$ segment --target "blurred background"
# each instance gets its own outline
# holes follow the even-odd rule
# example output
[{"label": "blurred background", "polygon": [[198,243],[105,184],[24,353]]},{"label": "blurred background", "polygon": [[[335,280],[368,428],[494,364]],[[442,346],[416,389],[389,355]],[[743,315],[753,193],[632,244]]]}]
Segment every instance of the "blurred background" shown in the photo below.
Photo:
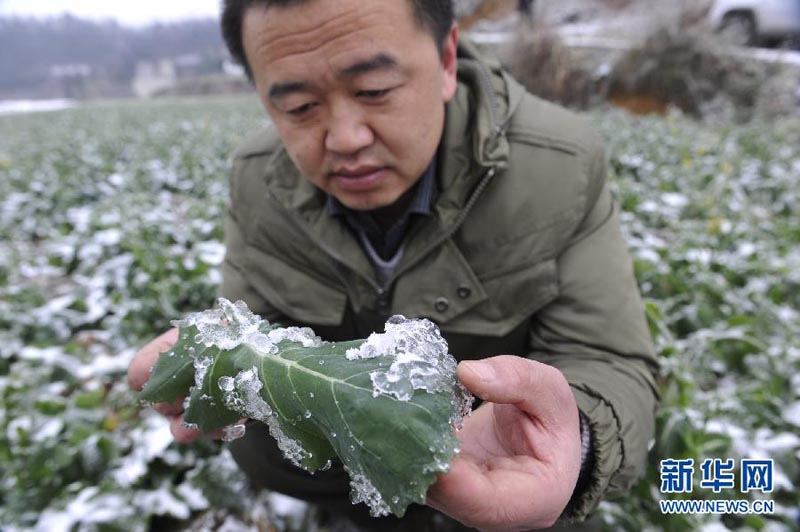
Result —
[{"label": "blurred background", "polygon": [[[640,0],[460,0],[457,4],[461,25],[475,40],[493,49],[532,91],[549,98],[584,107],[607,101],[639,111],[664,111],[671,103],[695,113],[720,91],[737,100],[733,103],[750,105],[762,90],[756,88],[783,70],[800,70],[800,8],[795,0],[681,0],[669,3]],[[76,2],[1,0],[0,9],[0,111],[70,105],[91,100],[236,93],[250,91],[241,68],[230,60],[217,29],[217,4],[214,0],[165,2],[151,0],[124,5],[88,0]],[[800,99],[797,86],[786,87],[788,98]],[[689,82],[688,74],[701,77]]]},{"label": "blurred background", "polygon": [[[126,365],[137,349],[184,314],[212,306],[224,255],[222,227],[231,151],[248,133],[269,123],[240,67],[231,61],[219,37],[216,0],[109,2],[99,1],[0,0],[0,530],[323,530],[327,526],[315,509],[278,494],[252,491],[221,443],[176,446],[163,419],[137,404],[125,381]],[[458,15],[465,34],[497,57],[533,93],[587,114],[607,141],[610,183],[616,197],[655,344],[664,360],[659,383],[662,401],[645,478],[627,495],[603,503],[599,509],[608,530],[797,530],[800,525],[800,48],[800,1],[796,0],[560,0],[457,0]],[[659,509],[659,460],[692,457],[697,464],[708,458],[774,458],[774,493],[698,490],[678,498],[770,499],[776,508],[771,515],[662,515]]]}]

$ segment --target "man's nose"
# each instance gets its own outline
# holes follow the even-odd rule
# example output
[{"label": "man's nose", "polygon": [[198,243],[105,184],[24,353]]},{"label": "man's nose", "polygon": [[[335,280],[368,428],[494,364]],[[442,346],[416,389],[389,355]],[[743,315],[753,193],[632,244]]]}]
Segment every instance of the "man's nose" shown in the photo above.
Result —
[{"label": "man's nose", "polygon": [[361,112],[351,107],[343,106],[330,114],[325,140],[325,146],[328,151],[343,154],[352,154],[374,143],[374,133]]}]

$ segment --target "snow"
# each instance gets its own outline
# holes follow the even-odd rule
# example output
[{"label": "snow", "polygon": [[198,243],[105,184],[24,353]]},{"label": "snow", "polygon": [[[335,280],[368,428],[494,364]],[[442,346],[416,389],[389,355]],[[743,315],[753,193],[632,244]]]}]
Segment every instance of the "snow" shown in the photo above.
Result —
[{"label": "snow", "polygon": [[218,266],[223,262],[225,255],[225,246],[218,241],[207,241],[197,244],[196,248],[200,260],[212,266]]},{"label": "snow", "polygon": [[104,229],[106,230],[97,231],[94,235],[95,242],[104,247],[111,247],[117,245],[122,239],[122,231],[116,228]]},{"label": "snow", "polygon": [[157,515],[170,516],[179,519],[186,519],[191,515],[191,510],[188,504],[184,501],[178,498],[169,488],[169,484],[163,484],[154,491],[140,491],[136,493],[133,501],[135,505],[141,508],[148,508],[148,510]]},{"label": "snow", "polygon": [[209,508],[209,502],[206,498],[201,490],[188,482],[184,482],[176,488],[176,492],[185,503],[193,510],[203,510]]},{"label": "snow", "polygon": [[246,426],[243,424],[235,424],[230,426],[224,427],[223,432],[222,440],[226,442],[233,441],[240,438],[244,436],[246,432]]},{"label": "snow", "polygon": [[276,344],[283,341],[289,341],[294,343],[298,343],[307,348],[312,347],[318,347],[324,344],[318,336],[317,337],[311,328],[305,327],[288,327],[284,328],[280,328],[269,331],[268,336],[270,341]]},{"label": "snow", "polygon": [[119,466],[112,474],[113,478],[122,486],[130,486],[147,473],[149,463],[157,457],[161,456],[174,441],[170,429],[170,424],[167,419],[159,415],[154,414],[146,417],[141,426],[132,430],[131,437],[136,444],[129,455],[125,456]]},{"label": "snow", "polygon": [[0,100],[0,115],[20,114],[27,113],[52,111],[66,109],[73,107],[76,103],[72,100],[64,99],[54,99],[52,100]]},{"label": "snow", "polygon": [[449,354],[447,344],[436,325],[428,319],[411,320],[399,315],[389,318],[385,325],[385,333],[372,333],[360,347],[349,349],[346,353],[346,359],[354,360],[384,356],[394,358],[388,370],[377,370],[370,373],[374,396],[384,394],[393,396],[401,401],[409,401],[417,389],[432,393],[450,391],[453,410],[451,424],[456,428],[460,428],[464,417],[470,410],[474,398],[458,381],[455,375],[457,363],[454,357]]},{"label": "snow", "polygon": [[99,494],[99,487],[86,487],[62,510],[47,509],[42,513],[35,527],[35,532],[71,532],[76,526],[80,529],[88,528],[84,525],[91,525],[100,524],[122,519],[132,514],[134,510],[124,498],[118,495],[108,494]]},{"label": "snow", "polygon": [[800,401],[795,401],[786,407],[783,413],[783,416],[785,420],[795,426],[800,427]]},{"label": "snow", "polygon": [[308,504],[304,501],[276,492],[271,492],[268,496],[269,505],[273,515],[280,517],[285,522],[289,525],[289,530],[298,530],[302,527],[302,522],[308,509]]},{"label": "snow", "polygon": [[385,323],[385,333],[373,333],[359,348],[347,350],[346,357],[350,360],[387,356],[395,358],[388,370],[371,372],[373,395],[387,394],[392,395],[402,401],[410,400],[415,390],[423,390],[433,393],[449,389],[454,381],[456,361],[448,352],[447,345],[436,326],[429,319],[409,320],[402,316],[393,316]]},{"label": "snow", "polygon": [[50,418],[33,433],[33,441],[39,442],[56,437],[63,429],[65,425],[63,420],[59,418]]},{"label": "snow", "polygon": [[374,517],[388,516],[390,512],[390,508],[383,498],[380,493],[364,474],[360,472],[352,470],[345,465],[345,469],[348,473],[350,477],[350,484],[351,490],[350,495],[352,504],[366,503],[370,510],[370,514]]},{"label": "snow", "polygon": [[232,302],[220,297],[215,308],[196,313],[192,313],[182,320],[172,321],[173,325],[180,328],[195,326],[199,332],[195,339],[197,343],[202,343],[208,347],[215,346],[224,350],[230,350],[240,345],[248,335],[258,332],[258,328],[262,321],[260,317],[252,313],[242,301]]},{"label": "snow", "polygon": [[263,354],[278,354],[279,349],[275,342],[267,335],[259,331],[257,331],[247,335],[242,341]]},{"label": "snow", "polygon": [[224,399],[226,407],[239,413],[244,417],[257,420],[266,424],[272,437],[276,440],[278,447],[286,458],[298,467],[302,467],[302,461],[311,457],[311,453],[305,450],[298,441],[288,437],[281,428],[278,420],[271,407],[261,396],[260,392],[263,386],[256,366],[249,370],[242,371],[234,378],[232,391],[228,378],[222,377],[218,383],[224,393]]}]

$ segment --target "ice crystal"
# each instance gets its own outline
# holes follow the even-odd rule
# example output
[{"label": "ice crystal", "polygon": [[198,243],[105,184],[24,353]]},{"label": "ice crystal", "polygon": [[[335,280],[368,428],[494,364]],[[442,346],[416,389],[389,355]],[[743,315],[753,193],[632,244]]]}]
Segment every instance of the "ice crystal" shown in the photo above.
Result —
[{"label": "ice crystal", "polygon": [[315,335],[314,331],[308,327],[287,327],[283,328],[274,329],[269,332],[269,339],[276,344],[282,341],[288,341],[302,344],[303,347],[317,347],[323,345],[321,338]]},{"label": "ice crystal", "polygon": [[352,470],[345,466],[346,469],[351,479],[350,482],[351,491],[350,496],[353,504],[363,503],[367,504],[370,509],[370,514],[374,517],[388,516],[391,510],[384,500],[381,494],[363,473]]},{"label": "ice crystal", "polygon": [[225,350],[230,350],[241,344],[248,335],[257,332],[262,320],[259,316],[251,312],[243,301],[233,303],[223,298],[219,298],[215,308],[188,315],[185,319],[173,321],[173,325],[180,328],[195,326],[199,332],[196,336],[196,341],[208,347],[215,346]]},{"label": "ice crystal", "polygon": [[254,367],[249,370],[239,372],[232,383],[222,377],[218,383],[219,387],[224,393],[224,403],[230,409],[241,413],[246,417],[260,421],[266,424],[272,437],[276,440],[278,447],[286,458],[298,467],[303,467],[301,461],[311,457],[311,454],[302,447],[299,442],[287,436],[283,431],[273,410],[260,394],[263,386],[258,374],[258,368]]},{"label": "ice crystal", "polygon": [[260,352],[266,354],[276,354],[279,350],[275,342],[267,335],[259,331],[248,334],[244,339],[244,343],[248,344]]},{"label": "ice crystal", "polygon": [[453,387],[456,364],[455,359],[449,354],[447,344],[434,323],[427,319],[411,320],[399,315],[390,318],[386,323],[384,333],[374,333],[358,348],[347,350],[346,357],[350,360],[373,358],[380,356],[389,356],[395,358],[388,370],[373,371],[370,375],[373,385],[373,394],[376,396],[382,393],[392,395],[402,401],[410,400],[415,390],[423,390],[433,393],[449,390]]},{"label": "ice crystal", "polygon": [[246,432],[246,425],[240,423],[224,427],[223,432],[223,441],[229,442],[240,438],[244,436]]}]

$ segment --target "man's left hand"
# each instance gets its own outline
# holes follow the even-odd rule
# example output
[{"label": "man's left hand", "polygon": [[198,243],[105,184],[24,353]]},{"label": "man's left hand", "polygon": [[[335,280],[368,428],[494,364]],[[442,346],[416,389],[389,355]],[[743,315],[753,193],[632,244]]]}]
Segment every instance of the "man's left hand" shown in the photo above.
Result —
[{"label": "man's left hand", "polygon": [[464,428],[456,433],[461,442],[460,453],[452,462],[450,472],[441,476],[427,494],[429,505],[463,523],[482,530],[501,531],[538,529],[551,526],[563,512],[573,493],[581,467],[581,452],[579,415],[573,392],[562,373],[554,367],[516,356],[499,356],[479,361],[462,362],[458,368],[458,377],[466,387],[486,402],[464,420]]}]

